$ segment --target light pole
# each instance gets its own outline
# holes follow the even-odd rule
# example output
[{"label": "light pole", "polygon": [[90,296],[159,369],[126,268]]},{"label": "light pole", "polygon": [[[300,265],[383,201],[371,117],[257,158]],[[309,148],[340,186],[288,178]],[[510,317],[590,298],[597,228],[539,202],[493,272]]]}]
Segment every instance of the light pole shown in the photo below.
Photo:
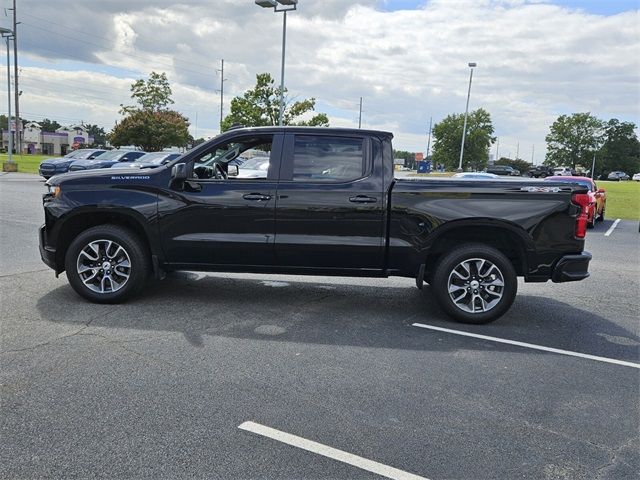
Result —
[{"label": "light pole", "polygon": [[467,122],[469,102],[473,74],[473,70],[477,65],[474,61],[467,64],[470,68],[470,78],[469,82],[465,113],[463,128],[463,132],[462,136],[460,157],[459,162],[459,166],[457,170],[459,172],[463,172],[462,164],[463,160],[464,148],[466,133]]},{"label": "light pole", "polygon": [[[286,33],[286,28],[287,12],[297,9],[298,0],[255,0],[255,4],[256,4],[264,8],[272,8],[276,13],[283,12],[282,54],[281,65],[280,99],[279,118],[279,125],[283,126],[284,104],[284,85],[285,63]],[[279,3],[282,7],[278,8]]]},{"label": "light pole", "polygon": [[[14,163],[12,154],[13,146],[13,137],[11,129],[11,86],[10,63],[10,50],[9,43],[14,34],[12,30],[0,27],[0,31],[1,35],[6,41],[7,65],[7,78],[8,100],[8,121],[7,119],[8,127],[8,163],[13,166]],[[3,164],[3,170],[10,171],[16,171],[11,168],[6,168]]]}]

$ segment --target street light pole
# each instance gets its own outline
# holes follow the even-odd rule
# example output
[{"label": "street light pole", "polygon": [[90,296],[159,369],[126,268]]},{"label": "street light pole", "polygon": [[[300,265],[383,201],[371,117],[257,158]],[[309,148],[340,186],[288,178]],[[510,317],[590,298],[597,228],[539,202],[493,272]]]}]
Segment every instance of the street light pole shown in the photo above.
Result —
[{"label": "street light pole", "polygon": [[[11,129],[11,118],[12,114],[11,109],[11,94],[10,49],[10,40],[13,35],[13,31],[12,30],[0,27],[0,32],[3,38],[5,38],[6,43],[7,65],[7,84],[8,106],[8,117],[7,121],[8,139],[8,164],[14,165],[13,156],[13,137]],[[3,170],[8,171],[16,171],[12,168],[6,168],[3,164]]]},{"label": "street light pole", "polygon": [[458,172],[463,172],[462,164],[463,162],[464,148],[466,133],[468,111],[470,96],[471,87],[473,74],[473,69],[478,65],[474,62],[470,62],[468,65],[470,68],[470,75],[466,105],[461,144],[461,149],[459,163]]},{"label": "street light pole", "polygon": [[17,28],[18,23],[17,19],[16,0],[13,0],[13,19],[14,67],[14,87],[15,105],[16,127],[16,150],[20,155],[22,152],[22,123],[20,119],[19,100],[20,95],[18,75],[19,75],[18,65]]},{"label": "street light pole", "polygon": [[[255,0],[256,4],[264,8],[273,8],[274,12],[278,13],[283,12],[282,54],[281,61],[280,98],[279,113],[279,125],[283,126],[284,107],[285,109],[284,100],[284,86],[285,64],[286,39],[287,12],[297,9],[298,0]],[[286,8],[278,8],[278,4],[279,4]]]}]

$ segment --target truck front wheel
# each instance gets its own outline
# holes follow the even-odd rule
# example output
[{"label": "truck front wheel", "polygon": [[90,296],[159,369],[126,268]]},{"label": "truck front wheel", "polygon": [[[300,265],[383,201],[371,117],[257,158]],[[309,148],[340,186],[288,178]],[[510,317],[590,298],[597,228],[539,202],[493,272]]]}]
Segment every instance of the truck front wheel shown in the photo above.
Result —
[{"label": "truck front wheel", "polygon": [[442,258],[435,269],[432,285],[437,302],[445,312],[459,322],[477,324],[488,323],[502,316],[512,306],[517,290],[517,276],[511,261],[498,250],[483,244],[467,244],[457,248]]},{"label": "truck front wheel", "polygon": [[124,228],[114,225],[100,225],[86,230],[78,235],[68,247],[65,258],[65,267],[69,283],[78,294],[90,301],[98,303],[119,303],[130,297],[142,289],[149,275],[149,263],[145,248],[135,234]]}]

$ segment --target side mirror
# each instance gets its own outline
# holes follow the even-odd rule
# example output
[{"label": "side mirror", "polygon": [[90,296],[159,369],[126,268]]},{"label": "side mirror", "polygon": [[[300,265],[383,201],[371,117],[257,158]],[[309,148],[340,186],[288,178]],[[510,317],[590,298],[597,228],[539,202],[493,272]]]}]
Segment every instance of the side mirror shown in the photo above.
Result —
[{"label": "side mirror", "polygon": [[239,169],[238,165],[228,165],[228,169],[227,176],[230,177],[237,177],[239,174]]},{"label": "side mirror", "polygon": [[174,181],[186,180],[187,178],[186,164],[182,163],[181,163],[174,165],[172,168],[171,176]]},{"label": "side mirror", "polygon": [[187,169],[185,163],[178,163],[172,167],[171,174],[171,182],[172,186],[179,188],[183,188],[185,182],[187,178]]}]

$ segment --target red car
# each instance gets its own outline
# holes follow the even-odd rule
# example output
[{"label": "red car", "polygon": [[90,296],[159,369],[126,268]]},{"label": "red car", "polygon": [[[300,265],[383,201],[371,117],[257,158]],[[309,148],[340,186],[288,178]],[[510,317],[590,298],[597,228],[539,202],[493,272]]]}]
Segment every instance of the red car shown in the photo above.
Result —
[{"label": "red car", "polygon": [[606,194],[604,189],[598,189],[595,181],[587,177],[571,176],[551,176],[544,179],[548,181],[564,181],[573,183],[577,183],[588,188],[590,200],[587,213],[588,217],[588,227],[593,229],[596,221],[603,221],[605,216],[606,198]]}]

